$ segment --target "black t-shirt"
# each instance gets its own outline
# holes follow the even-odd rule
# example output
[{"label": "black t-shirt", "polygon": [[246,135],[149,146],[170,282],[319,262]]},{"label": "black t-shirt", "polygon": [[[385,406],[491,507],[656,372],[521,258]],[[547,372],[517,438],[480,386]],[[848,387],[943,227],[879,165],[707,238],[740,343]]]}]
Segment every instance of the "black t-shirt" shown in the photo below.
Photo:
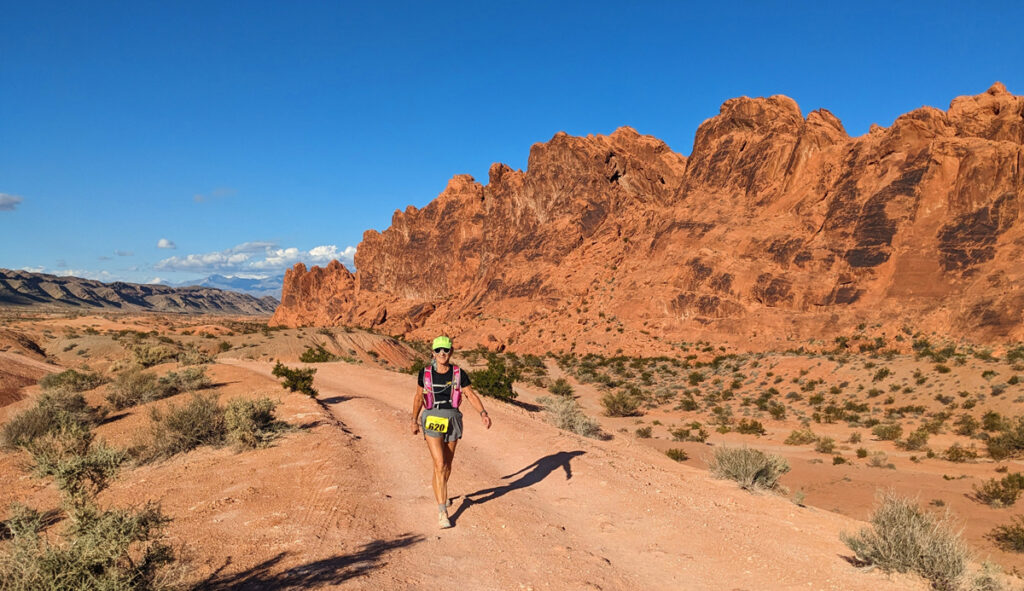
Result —
[{"label": "black t-shirt", "polygon": [[[453,366],[449,366],[448,372],[442,373],[434,369],[432,371],[432,379],[434,403],[434,408],[443,409],[450,409],[454,408],[451,403],[452,395],[452,385],[454,370]],[[467,371],[460,368],[460,387],[463,388],[470,385],[470,379]],[[418,377],[418,385],[423,389],[425,368],[420,370]]]}]

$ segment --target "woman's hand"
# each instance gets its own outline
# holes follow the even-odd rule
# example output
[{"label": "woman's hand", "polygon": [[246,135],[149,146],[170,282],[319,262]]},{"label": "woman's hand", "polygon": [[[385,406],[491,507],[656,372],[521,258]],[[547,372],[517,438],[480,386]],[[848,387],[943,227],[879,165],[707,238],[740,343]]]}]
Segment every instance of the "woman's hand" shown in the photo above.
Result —
[{"label": "woman's hand", "polygon": [[485,428],[489,429],[490,428],[492,423],[491,419],[487,413],[485,412],[481,413],[481,417],[483,422],[485,426]]},{"label": "woman's hand", "polygon": [[414,435],[418,434],[419,430],[419,423],[416,419],[412,419],[412,434]]}]

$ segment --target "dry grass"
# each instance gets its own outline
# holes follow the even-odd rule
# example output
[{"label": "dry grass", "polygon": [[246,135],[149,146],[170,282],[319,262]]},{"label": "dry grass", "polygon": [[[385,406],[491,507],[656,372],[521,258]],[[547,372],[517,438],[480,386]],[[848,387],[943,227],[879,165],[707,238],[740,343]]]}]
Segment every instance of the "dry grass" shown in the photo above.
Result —
[{"label": "dry grass", "polygon": [[708,468],[715,477],[733,480],[745,489],[775,490],[779,488],[779,478],[790,470],[788,462],[780,456],[745,447],[739,448],[720,447],[716,449]]}]

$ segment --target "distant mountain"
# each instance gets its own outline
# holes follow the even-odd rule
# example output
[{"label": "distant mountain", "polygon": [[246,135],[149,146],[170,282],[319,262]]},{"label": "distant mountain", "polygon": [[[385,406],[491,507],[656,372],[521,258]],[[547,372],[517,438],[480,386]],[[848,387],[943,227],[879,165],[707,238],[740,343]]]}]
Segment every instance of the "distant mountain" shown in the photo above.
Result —
[{"label": "distant mountain", "polygon": [[196,286],[213,288],[240,292],[259,297],[269,296],[279,299],[281,292],[284,278],[284,274],[260,279],[214,274],[202,279],[172,284],[176,287]]},{"label": "distant mountain", "polygon": [[109,283],[75,277],[65,277],[4,269],[0,269],[0,307],[76,309],[111,309],[127,311],[150,311],[180,313],[203,313],[257,315],[273,313],[278,302],[272,295],[258,298],[248,294],[207,287],[175,287],[151,284],[135,284],[120,282]]}]

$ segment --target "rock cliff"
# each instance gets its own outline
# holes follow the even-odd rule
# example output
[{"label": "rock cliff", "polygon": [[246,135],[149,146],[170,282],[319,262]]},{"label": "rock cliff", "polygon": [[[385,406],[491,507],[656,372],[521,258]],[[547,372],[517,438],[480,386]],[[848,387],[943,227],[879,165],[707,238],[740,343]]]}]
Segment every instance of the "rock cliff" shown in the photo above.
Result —
[{"label": "rock cliff", "polygon": [[356,254],[354,275],[338,263],[308,270],[300,264],[286,273],[282,301],[271,322],[280,325],[356,325],[421,339],[445,331],[465,345],[480,344],[530,351],[551,350],[653,352],[679,341],[711,338],[753,348],[809,338],[829,339],[865,322],[891,335],[923,331],[990,342],[1024,339],[1024,266],[1018,265],[1024,246],[1020,209],[1024,195],[1024,100],[997,83],[982,95],[955,98],[947,111],[924,107],[901,116],[891,125],[851,139],[836,116],[822,109],[803,116],[796,102],[784,96],[731,99],[698,128],[690,157],[675,154],[661,141],[624,127],[607,136],[572,137],[562,133],[531,148],[526,172],[493,164],[486,186],[465,175],[453,177],[444,191],[422,210],[395,211],[390,229],[366,232]]}]

